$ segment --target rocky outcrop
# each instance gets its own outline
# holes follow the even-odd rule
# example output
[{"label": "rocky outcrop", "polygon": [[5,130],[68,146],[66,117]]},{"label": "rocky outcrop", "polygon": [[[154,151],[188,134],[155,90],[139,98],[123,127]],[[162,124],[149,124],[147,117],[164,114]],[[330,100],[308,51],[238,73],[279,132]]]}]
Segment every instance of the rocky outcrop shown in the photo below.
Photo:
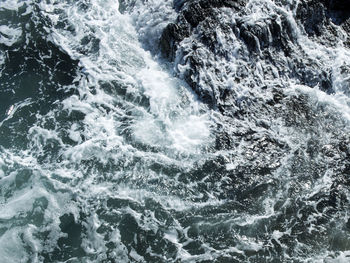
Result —
[{"label": "rocky outcrop", "polygon": [[203,21],[208,19],[214,22],[218,14],[217,12],[217,8],[231,8],[238,11],[246,4],[247,0],[225,0],[214,0],[212,1],[201,0],[197,1],[190,1],[182,2],[176,6],[179,11],[179,15],[177,19],[176,23],[171,23],[165,28],[161,37],[160,44],[161,52],[168,58],[172,60],[174,59],[175,53],[177,46],[181,41],[190,36],[191,32]]},{"label": "rocky outcrop", "polygon": [[[337,44],[339,31],[337,27],[332,21],[332,8],[336,8],[337,4],[332,1],[301,1],[297,7],[295,18],[275,7],[275,11],[268,15],[253,19],[252,11],[244,6],[249,2],[245,0],[235,1],[213,1],[195,0],[183,2],[178,8],[178,17],[175,23],[169,24],[164,30],[160,40],[161,51],[164,56],[175,63],[177,69],[182,68],[178,72],[190,85],[203,101],[214,107],[221,107],[225,102],[228,92],[227,88],[231,89],[235,83],[228,84],[219,76],[233,73],[220,68],[221,74],[217,74],[217,61],[237,61],[240,65],[232,78],[243,85],[248,75],[257,77],[256,70],[262,70],[260,78],[278,78],[293,79],[298,83],[312,87],[318,86],[328,93],[332,93],[332,78],[330,70],[321,65],[300,46],[297,37],[299,33],[295,23],[299,23],[308,35],[319,39],[320,43],[331,46]],[[341,16],[340,12],[336,11],[337,15]],[[253,85],[251,82],[244,85]]]},{"label": "rocky outcrop", "polygon": [[[286,195],[291,202],[284,207],[274,206],[274,213],[278,214],[276,222],[294,222],[289,225],[279,225],[278,229],[301,233],[308,244],[314,243],[315,234],[310,235],[306,230],[315,226],[328,227],[328,222],[340,211],[345,211],[350,205],[347,194],[349,190],[349,131],[341,116],[316,98],[320,91],[310,94],[310,88],[318,88],[327,93],[341,92],[349,96],[349,65],[338,65],[329,62],[343,47],[349,46],[350,26],[348,1],[324,0],[276,1],[215,1],[193,0],[183,1],[176,8],[178,15],[177,20],[165,28],[160,41],[162,55],[173,62],[176,73],[188,83],[201,100],[209,105],[219,117],[216,129],[215,151],[219,153],[214,161],[198,167],[198,177],[210,169],[212,175],[202,180],[204,185],[219,178],[226,178],[225,184],[220,184],[226,199],[232,199],[250,207],[269,194],[278,187],[273,186],[277,175],[287,181]],[[316,194],[303,195],[304,187],[322,180],[324,176],[330,176],[332,183]],[[300,245],[294,238],[287,237],[280,243],[292,250]],[[322,238],[322,231],[315,231]],[[311,223],[308,218],[315,218]],[[214,191],[211,187],[207,192]]]},{"label": "rocky outcrop", "polygon": [[[238,126],[234,120],[252,120],[257,119],[255,126],[269,130],[268,125],[260,120],[267,116],[283,116],[286,121],[286,125],[303,125],[300,123],[296,124],[298,117],[289,113],[299,109],[305,109],[308,113],[306,102],[301,100],[295,105],[283,105],[285,95],[282,90],[292,82],[311,87],[318,87],[329,94],[334,92],[333,83],[334,79],[332,69],[327,66],[327,61],[313,56],[301,40],[300,35],[306,35],[321,46],[329,47],[338,45],[340,30],[348,31],[350,22],[344,11],[347,7],[346,1],[320,0],[301,0],[297,6],[292,5],[283,9],[280,2],[276,0],[275,5],[261,4],[261,9],[267,9],[264,14],[259,14],[260,10],[251,10],[251,6],[246,7],[249,1],[245,0],[229,1],[219,0],[215,1],[197,0],[177,1],[176,9],[178,13],[177,21],[168,25],[164,30],[160,40],[160,45],[163,56],[173,62],[178,75],[184,79],[198,95],[200,99],[225,116],[227,125]],[[228,135],[224,128],[218,133],[216,148],[221,149],[227,149],[233,147],[232,134]],[[286,114],[275,113],[276,106],[285,108]],[[269,138],[269,148],[274,148],[274,139]],[[335,16],[342,21],[339,25],[335,24]],[[266,99],[259,98],[257,94],[265,94]],[[338,9],[341,4],[345,7],[342,11]],[[275,148],[282,148],[281,144],[277,144]],[[289,13],[285,10],[296,10]],[[347,85],[347,81],[339,85]],[[246,135],[238,134],[239,138]],[[240,91],[245,89],[245,95]]]},{"label": "rocky outcrop", "polygon": [[237,0],[239,1],[231,0],[227,1],[223,0],[205,1],[207,0],[199,0],[195,1],[185,1],[181,2],[181,5],[177,5],[177,9],[179,10],[179,15],[176,22],[170,24],[165,28],[161,37],[160,44],[161,51],[165,57],[173,60],[179,43],[190,35],[200,23],[206,20],[211,21],[211,24],[214,25],[217,19],[218,13],[218,8],[231,8],[237,11],[241,10],[247,2],[247,0]]}]

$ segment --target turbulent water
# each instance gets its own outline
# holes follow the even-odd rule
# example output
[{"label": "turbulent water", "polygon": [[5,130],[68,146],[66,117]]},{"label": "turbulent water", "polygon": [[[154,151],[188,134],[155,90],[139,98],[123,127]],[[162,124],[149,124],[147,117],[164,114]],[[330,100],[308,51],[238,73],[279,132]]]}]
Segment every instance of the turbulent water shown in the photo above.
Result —
[{"label": "turbulent water", "polygon": [[[333,29],[331,36],[319,34],[313,26],[318,20],[307,20],[310,15],[298,11],[305,1],[291,0],[249,0],[240,11],[226,6],[214,7],[216,20],[201,20],[169,49],[165,28],[179,23],[181,14],[196,19],[196,14],[186,15],[187,1],[153,0],[76,0],[0,0],[0,262],[328,262],[350,262],[350,51],[346,32],[336,11],[329,22]],[[270,32],[262,44],[257,37],[276,21],[283,31]],[[266,59],[268,46],[273,46],[272,59]],[[208,28],[215,29],[215,38],[205,33]],[[283,28],[289,28],[284,40]]]}]

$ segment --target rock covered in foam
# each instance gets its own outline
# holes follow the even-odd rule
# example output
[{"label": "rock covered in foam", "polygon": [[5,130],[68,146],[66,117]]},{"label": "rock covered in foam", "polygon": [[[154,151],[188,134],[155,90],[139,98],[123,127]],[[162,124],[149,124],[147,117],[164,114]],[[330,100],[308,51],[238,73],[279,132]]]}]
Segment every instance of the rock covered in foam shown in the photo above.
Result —
[{"label": "rock covered in foam", "polygon": [[171,23],[165,28],[161,37],[160,43],[160,47],[163,54],[166,57],[172,60],[174,59],[175,53],[177,46],[181,41],[190,36],[191,32],[203,21],[209,19],[215,22],[217,15],[217,8],[231,8],[237,11],[241,10],[245,6],[248,1],[246,0],[215,0],[211,1],[201,0],[188,0],[186,1],[182,1],[174,6],[179,10],[179,15],[177,19],[176,23]]},{"label": "rock covered in foam", "polygon": [[[299,30],[297,24],[311,37],[318,37],[320,43],[328,46],[337,45],[339,34],[338,26],[332,23],[330,9],[331,3],[326,1],[301,1],[297,7],[292,6],[288,8],[296,8],[295,18],[283,10],[276,4],[267,15],[255,14],[247,5],[249,1],[199,1],[185,1],[177,7],[178,15],[176,22],[168,25],[164,30],[160,40],[161,53],[167,58],[174,61],[179,74],[186,80],[203,101],[214,107],[220,107],[227,103],[228,93],[232,94],[238,84],[249,86],[264,86],[258,81],[246,81],[257,77],[257,71],[263,71],[259,74],[262,79],[270,78],[272,79],[279,78],[294,79],[297,83],[313,87],[318,86],[328,93],[333,93],[331,70],[324,67],[312,56],[303,49],[298,41]],[[219,65],[223,61],[229,62],[235,60],[241,61],[232,76],[234,83],[223,83],[223,76],[232,75],[232,70],[226,67],[218,69]]]},{"label": "rock covered in foam", "polygon": [[[341,186],[348,183],[344,179],[344,167],[348,167],[347,154],[341,144],[349,138],[343,138],[342,132],[333,127],[344,125],[335,118],[330,117],[323,107],[309,102],[314,99],[311,95],[293,94],[286,94],[284,90],[295,84],[310,88],[317,88],[328,93],[334,93],[334,82],[333,69],[325,59],[320,59],[317,50],[311,49],[309,41],[319,49],[331,49],[343,41],[346,47],[346,41],[341,36],[341,29],[349,34],[349,20],[345,11],[338,8],[336,1],[328,1],[300,0],[297,6],[293,1],[288,2],[277,1],[260,1],[260,10],[249,1],[183,1],[176,8],[178,12],[177,20],[166,27],[160,40],[161,51],[165,57],[174,62],[175,70],[192,88],[202,100],[220,113],[221,122],[218,126],[215,149],[230,150],[232,155],[228,157],[236,165],[228,165],[227,177],[243,188],[247,187],[249,194],[251,186],[269,176],[277,169],[284,169],[281,165],[287,157],[290,167],[288,173],[303,181],[306,173],[312,178],[318,177],[332,167],[336,179],[331,191],[321,198],[325,200],[325,206],[335,207],[340,199],[343,200]],[[273,127],[281,120],[282,125],[294,139],[299,140],[300,134],[304,134],[305,144],[300,144],[298,150],[293,143],[281,140],[279,130],[276,135]],[[332,137],[331,143],[326,145],[322,141],[326,133]],[[337,166],[337,162],[344,162],[345,166]],[[327,162],[320,163],[321,158]],[[232,189],[232,185],[227,188]]]}]

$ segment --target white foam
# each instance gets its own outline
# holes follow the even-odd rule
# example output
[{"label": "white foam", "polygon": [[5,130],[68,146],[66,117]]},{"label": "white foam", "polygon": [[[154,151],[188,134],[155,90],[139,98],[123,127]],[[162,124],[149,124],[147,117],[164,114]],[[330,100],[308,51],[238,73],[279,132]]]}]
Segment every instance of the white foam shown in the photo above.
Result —
[{"label": "white foam", "polygon": [[22,29],[20,28],[12,28],[6,25],[0,25],[0,35],[2,36],[0,39],[0,44],[3,44],[9,47],[17,43],[22,35]]},{"label": "white foam", "polygon": [[13,229],[8,230],[3,234],[0,237],[0,250],[1,260],[4,262],[11,262],[18,263],[26,261],[30,260],[29,259],[28,255],[24,247],[24,245],[20,237],[22,232],[21,230],[17,228],[13,228]]},{"label": "white foam", "polygon": [[140,39],[147,49],[157,52],[158,46],[154,44],[157,43],[161,35],[163,30],[168,23],[173,22],[176,18],[176,13],[173,8],[173,1],[169,0],[152,0],[144,2],[140,1],[136,1],[136,4],[132,11],[130,15],[137,30],[139,39]]},{"label": "white foam", "polygon": [[330,110],[341,113],[341,114],[348,123],[350,120],[350,98],[341,92],[333,94],[328,94],[324,92],[319,90],[316,86],[316,88],[311,88],[307,86],[301,85],[295,85],[295,89],[307,94],[310,95],[310,98],[316,98],[318,99],[313,102],[320,104],[328,105]]},{"label": "white foam", "polygon": [[327,257],[322,261],[319,262],[330,263],[345,263],[349,262],[350,258],[350,251],[340,251],[337,256],[333,258],[329,257]]}]

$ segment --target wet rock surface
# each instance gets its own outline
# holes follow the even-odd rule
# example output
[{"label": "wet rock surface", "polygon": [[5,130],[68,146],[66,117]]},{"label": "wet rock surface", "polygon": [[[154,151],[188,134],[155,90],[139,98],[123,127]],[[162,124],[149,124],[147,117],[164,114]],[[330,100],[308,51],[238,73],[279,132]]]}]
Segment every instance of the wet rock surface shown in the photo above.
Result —
[{"label": "wet rock surface", "polygon": [[[350,166],[349,149],[349,128],[341,114],[330,105],[318,102],[318,96],[327,96],[341,91],[349,95],[348,66],[329,63],[331,59],[321,58],[322,49],[329,54],[340,52],[349,47],[350,25],[348,1],[311,0],[293,1],[274,1],[272,5],[269,1],[199,1],[181,1],[177,7],[178,19],[166,27],[160,39],[160,45],[163,56],[173,62],[176,74],[186,81],[202,101],[208,104],[217,114],[219,120],[216,129],[215,151],[224,152],[221,157],[215,160],[215,165],[203,164],[197,168],[199,174],[210,167],[216,167],[208,178],[203,179],[203,184],[215,181],[216,177],[227,178],[226,183],[216,187],[226,188],[223,198],[229,198],[249,207],[254,207],[265,196],[274,193],[278,187],[291,202],[275,204],[275,218],[264,226],[280,231],[290,231],[290,236],[271,245],[271,253],[293,255],[301,239],[316,249],[326,231],[331,231],[330,222],[350,207],[348,170]],[[326,188],[315,190],[315,194],[305,194],[325,180],[331,181]],[[303,237],[298,240],[293,238],[301,232]],[[314,226],[316,231],[313,236],[309,232]],[[257,236],[262,239],[264,235],[257,230]]]},{"label": "wet rock surface", "polygon": [[[220,75],[230,75],[231,71],[216,72],[218,67],[217,62],[225,60],[229,63],[233,59],[242,61],[242,66],[236,69],[235,80],[244,82],[248,75],[255,75],[258,66],[263,65],[263,71],[273,70],[268,73],[272,78],[276,77],[293,79],[298,83],[312,87],[319,86],[321,90],[332,93],[332,81],[331,70],[324,67],[298,43],[297,36],[304,31],[310,37],[315,37],[316,41],[328,46],[335,46],[338,42],[338,38],[341,34],[339,26],[333,23],[333,20],[337,20],[345,31],[348,30],[348,20],[344,12],[333,11],[336,5],[326,1],[301,1],[298,6],[289,8],[295,8],[295,21],[286,13],[277,8],[275,13],[271,12],[270,16],[261,17],[253,22],[248,18],[251,12],[247,6],[248,1],[187,1],[178,8],[178,17],[175,23],[169,24],[164,30],[160,40],[160,46],[162,54],[171,61],[175,61],[175,66],[185,68],[184,70],[179,70],[179,74],[186,80],[203,101],[215,107],[226,103],[222,95],[226,92],[223,84],[219,89],[214,83]],[[295,28],[294,21],[301,25],[300,32]],[[211,71],[211,76],[203,73],[203,67],[207,73]]]}]

